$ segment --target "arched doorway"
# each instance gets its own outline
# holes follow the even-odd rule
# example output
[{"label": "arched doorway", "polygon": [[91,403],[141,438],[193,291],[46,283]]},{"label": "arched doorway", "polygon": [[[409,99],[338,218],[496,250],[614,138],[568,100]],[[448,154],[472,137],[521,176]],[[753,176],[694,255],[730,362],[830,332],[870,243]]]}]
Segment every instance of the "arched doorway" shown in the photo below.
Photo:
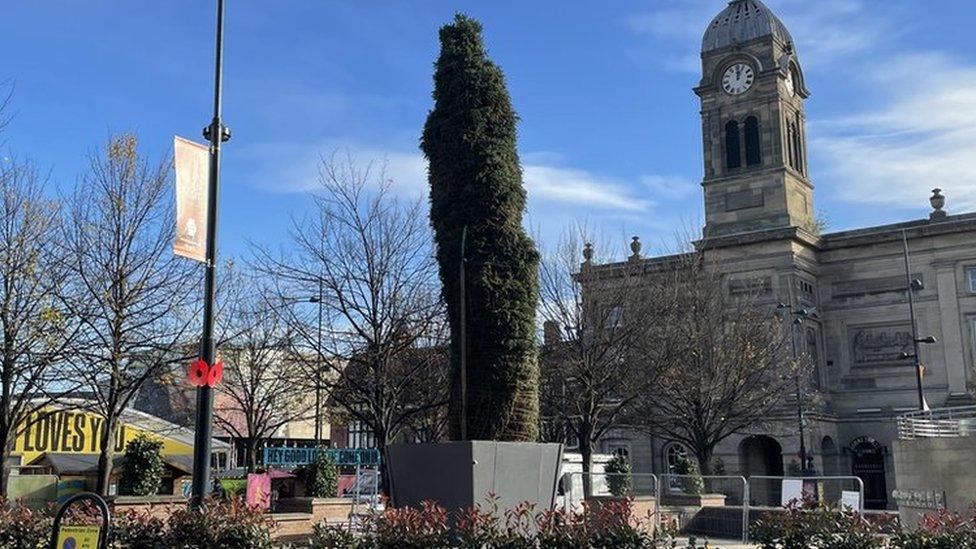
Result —
[{"label": "arched doorway", "polygon": [[838,465],[838,456],[836,444],[830,436],[824,436],[821,442],[822,468],[823,474],[827,476],[836,475],[839,470]]},{"label": "arched doorway", "polygon": [[860,437],[852,441],[850,448],[853,455],[852,464],[852,473],[863,481],[865,494],[864,508],[869,509],[887,509],[887,494],[884,453],[881,444],[869,437]]},{"label": "arched doorway", "polygon": [[782,476],[784,471],[781,445],[774,438],[764,435],[749,436],[740,443],[739,451],[742,475],[747,477],[755,475],[772,476]]},{"label": "arched doorway", "polygon": [[[781,477],[784,473],[782,451],[781,445],[774,438],[764,435],[746,437],[740,444],[739,448],[740,468],[741,474],[746,477],[759,476],[766,476]],[[781,481],[776,480],[764,479],[751,482],[750,501],[756,505],[777,505],[780,500]]]}]

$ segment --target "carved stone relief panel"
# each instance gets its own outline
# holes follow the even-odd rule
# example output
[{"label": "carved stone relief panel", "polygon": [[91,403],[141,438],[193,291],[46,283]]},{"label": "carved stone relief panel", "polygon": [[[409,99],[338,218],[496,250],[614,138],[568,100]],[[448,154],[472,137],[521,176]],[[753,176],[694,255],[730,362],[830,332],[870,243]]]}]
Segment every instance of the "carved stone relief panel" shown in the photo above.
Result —
[{"label": "carved stone relief panel", "polygon": [[913,353],[913,345],[910,325],[906,323],[866,326],[852,326],[848,328],[853,366],[873,366],[889,364],[900,365],[911,359],[903,358],[903,353]]}]

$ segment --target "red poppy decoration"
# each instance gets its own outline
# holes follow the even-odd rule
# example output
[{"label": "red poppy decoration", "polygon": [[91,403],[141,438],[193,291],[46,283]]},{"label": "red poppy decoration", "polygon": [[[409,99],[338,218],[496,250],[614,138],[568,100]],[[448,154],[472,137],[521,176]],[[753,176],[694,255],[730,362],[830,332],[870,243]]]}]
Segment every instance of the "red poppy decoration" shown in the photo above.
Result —
[{"label": "red poppy decoration", "polygon": [[188,379],[193,386],[200,387],[207,385],[210,374],[210,369],[205,361],[198,359],[191,363],[188,372]]},{"label": "red poppy decoration", "polygon": [[222,361],[218,359],[213,366],[209,370],[206,384],[211,387],[213,387],[222,380],[222,376],[223,370],[223,366]]}]

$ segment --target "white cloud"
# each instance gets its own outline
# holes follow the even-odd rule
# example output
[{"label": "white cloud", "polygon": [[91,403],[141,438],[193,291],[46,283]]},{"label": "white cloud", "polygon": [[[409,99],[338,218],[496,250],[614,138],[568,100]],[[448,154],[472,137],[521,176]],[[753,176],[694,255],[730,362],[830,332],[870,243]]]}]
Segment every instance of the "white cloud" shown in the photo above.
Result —
[{"label": "white cloud", "polygon": [[933,187],[943,188],[950,199],[949,207],[956,211],[976,209],[976,176],[971,167],[976,154],[976,66],[955,64],[939,53],[909,56],[883,64],[884,68],[870,75],[870,84],[892,95],[886,104],[875,110],[825,121],[812,126],[814,152],[823,157],[822,170],[833,181],[841,198],[852,202],[908,206],[920,205]]},{"label": "white cloud", "polygon": [[[356,163],[371,163],[385,170],[385,177],[391,180],[393,192],[410,198],[423,197],[427,191],[427,163],[422,154],[343,143],[338,141],[323,144],[317,148],[283,145],[268,145],[256,146],[246,155],[261,154],[266,161],[269,156],[274,159],[272,172],[254,174],[254,185],[278,192],[308,192],[317,189],[318,163],[322,157],[333,154],[348,155]],[[523,171],[525,183],[531,203],[577,206],[591,209],[634,213],[644,211],[653,204],[647,197],[635,195],[633,189],[640,190],[641,186],[581,169],[562,166],[560,155],[542,152],[524,154]],[[670,197],[683,183],[674,177],[645,176],[640,180],[648,188]]]},{"label": "white cloud", "polygon": [[638,212],[646,210],[651,204],[648,200],[634,195],[623,183],[609,178],[598,176],[583,170],[541,165],[528,164],[523,167],[524,179],[530,198],[538,201],[560,203],[599,209],[617,210],[627,212]]}]

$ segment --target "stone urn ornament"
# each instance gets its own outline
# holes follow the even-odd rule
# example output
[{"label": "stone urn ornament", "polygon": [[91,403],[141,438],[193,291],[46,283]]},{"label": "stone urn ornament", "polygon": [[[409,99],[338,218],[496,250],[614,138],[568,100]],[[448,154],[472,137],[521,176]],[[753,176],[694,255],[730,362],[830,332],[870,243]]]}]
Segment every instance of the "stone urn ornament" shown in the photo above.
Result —
[{"label": "stone urn ornament", "polygon": [[948,216],[944,209],[946,202],[946,197],[941,192],[941,188],[936,188],[932,190],[932,195],[930,198],[930,203],[933,209],[933,210],[930,214],[930,219],[939,219]]}]

